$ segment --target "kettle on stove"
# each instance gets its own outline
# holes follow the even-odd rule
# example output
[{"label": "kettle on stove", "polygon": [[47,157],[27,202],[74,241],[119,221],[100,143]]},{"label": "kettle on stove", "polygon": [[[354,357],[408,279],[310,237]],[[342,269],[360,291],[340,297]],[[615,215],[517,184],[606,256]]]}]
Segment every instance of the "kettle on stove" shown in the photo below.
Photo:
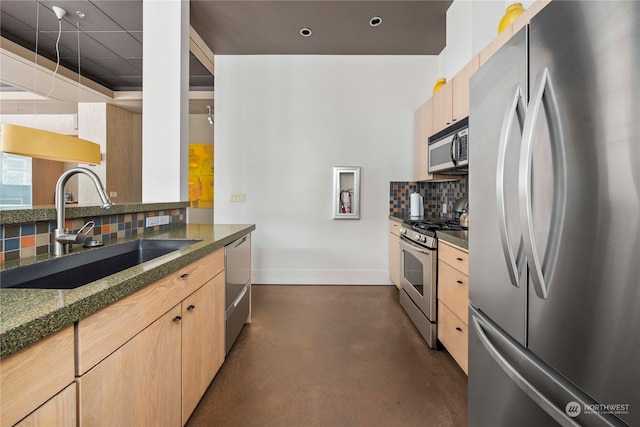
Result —
[{"label": "kettle on stove", "polygon": [[469,218],[468,213],[467,211],[463,211],[463,212],[460,216],[459,220],[462,227],[467,227],[468,229],[469,223]]},{"label": "kettle on stove", "polygon": [[468,227],[469,220],[468,207],[468,200],[465,198],[460,198],[454,203],[453,210],[456,214],[459,214],[459,222],[462,227]]}]

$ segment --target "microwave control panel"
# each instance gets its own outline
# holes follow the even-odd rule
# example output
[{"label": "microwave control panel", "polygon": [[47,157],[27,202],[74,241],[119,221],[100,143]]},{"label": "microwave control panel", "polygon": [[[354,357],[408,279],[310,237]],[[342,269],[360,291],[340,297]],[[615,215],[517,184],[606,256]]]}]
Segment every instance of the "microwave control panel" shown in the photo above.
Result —
[{"label": "microwave control panel", "polygon": [[459,162],[463,161],[468,160],[468,129],[463,129],[458,134],[457,142],[458,148],[458,152],[457,161]]}]

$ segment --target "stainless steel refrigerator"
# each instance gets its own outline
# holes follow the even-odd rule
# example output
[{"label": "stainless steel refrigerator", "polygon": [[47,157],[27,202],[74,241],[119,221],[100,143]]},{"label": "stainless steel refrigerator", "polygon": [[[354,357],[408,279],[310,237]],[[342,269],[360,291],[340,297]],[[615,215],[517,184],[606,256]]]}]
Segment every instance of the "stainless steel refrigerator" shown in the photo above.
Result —
[{"label": "stainless steel refrigerator", "polygon": [[640,425],[640,25],[640,1],[557,1],[551,2],[479,69],[470,82],[469,160],[470,210],[474,223],[469,236],[470,272],[469,362],[469,426]]}]

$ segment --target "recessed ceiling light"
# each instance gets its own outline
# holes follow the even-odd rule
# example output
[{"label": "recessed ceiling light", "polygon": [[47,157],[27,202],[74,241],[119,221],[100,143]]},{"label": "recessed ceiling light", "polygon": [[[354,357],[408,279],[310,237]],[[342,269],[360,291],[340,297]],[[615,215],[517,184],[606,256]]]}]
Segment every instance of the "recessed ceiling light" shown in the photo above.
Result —
[{"label": "recessed ceiling light", "polygon": [[300,29],[300,34],[304,37],[308,37],[312,35],[312,33],[311,29],[307,28],[308,27],[304,27]]},{"label": "recessed ceiling light", "polygon": [[371,18],[369,22],[369,25],[373,27],[376,27],[382,24],[382,18],[378,16],[375,16]]}]

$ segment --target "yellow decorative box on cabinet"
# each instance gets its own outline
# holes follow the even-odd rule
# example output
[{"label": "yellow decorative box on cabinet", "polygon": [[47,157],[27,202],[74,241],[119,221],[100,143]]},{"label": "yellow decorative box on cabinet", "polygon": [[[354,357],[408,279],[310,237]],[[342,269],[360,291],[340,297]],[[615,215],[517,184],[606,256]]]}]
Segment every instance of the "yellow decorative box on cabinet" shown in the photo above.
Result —
[{"label": "yellow decorative box on cabinet", "polygon": [[439,78],[433,88],[433,94],[434,94],[443,87],[446,83],[446,78]]},{"label": "yellow decorative box on cabinet", "polygon": [[498,35],[503,31],[510,25],[523,13],[525,9],[523,8],[522,3],[514,3],[506,7],[505,14],[501,20],[498,27]]}]

